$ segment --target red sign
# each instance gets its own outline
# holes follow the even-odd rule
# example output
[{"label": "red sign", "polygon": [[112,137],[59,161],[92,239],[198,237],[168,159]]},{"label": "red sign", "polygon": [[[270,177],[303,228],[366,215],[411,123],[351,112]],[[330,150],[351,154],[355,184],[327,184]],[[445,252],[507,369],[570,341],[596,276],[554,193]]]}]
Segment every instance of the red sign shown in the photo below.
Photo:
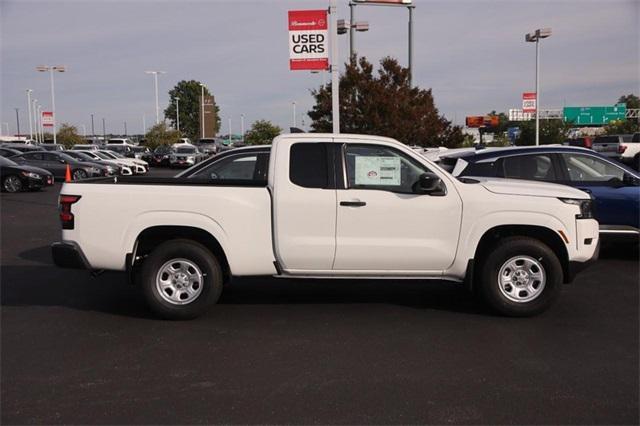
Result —
[{"label": "red sign", "polygon": [[42,111],[42,125],[46,127],[53,127],[54,122],[53,113],[53,112]]},{"label": "red sign", "polygon": [[525,92],[522,96],[522,109],[524,113],[535,113],[536,109],[537,97],[535,92]]},{"label": "red sign", "polygon": [[290,65],[290,70],[328,70],[329,64],[328,27],[327,14],[327,10],[297,10],[299,11],[288,11],[289,39]]}]

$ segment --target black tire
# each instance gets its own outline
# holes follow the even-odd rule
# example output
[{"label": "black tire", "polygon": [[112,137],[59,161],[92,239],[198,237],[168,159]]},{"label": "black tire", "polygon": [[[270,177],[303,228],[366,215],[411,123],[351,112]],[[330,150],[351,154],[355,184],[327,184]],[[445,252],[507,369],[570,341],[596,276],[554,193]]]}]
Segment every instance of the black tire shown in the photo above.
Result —
[{"label": "black tire", "polygon": [[[523,317],[536,315],[548,309],[559,297],[563,280],[563,271],[560,261],[554,252],[547,245],[536,239],[527,237],[508,237],[499,241],[481,261],[477,283],[478,293],[487,304],[498,313],[506,316]],[[545,278],[544,286],[533,300],[527,301],[514,301],[509,299],[500,288],[500,270],[511,258],[523,256],[536,260],[542,267]],[[517,287],[511,287],[516,294],[520,293]],[[522,294],[527,295],[525,288]]]},{"label": "black tire", "polygon": [[18,176],[14,175],[9,175],[4,178],[2,182],[2,190],[11,193],[15,193],[23,191],[23,185],[21,180]]},{"label": "black tire", "polygon": [[[204,246],[191,240],[181,239],[175,239],[163,243],[156,247],[145,260],[141,268],[140,281],[146,300],[152,310],[162,318],[172,320],[183,320],[197,318],[218,301],[223,287],[223,274],[219,263],[213,254]],[[203,275],[201,292],[194,300],[186,304],[177,305],[165,300],[158,289],[156,282],[159,273],[162,266],[172,259],[185,259],[193,263],[199,268]]]},{"label": "black tire", "polygon": [[76,169],[72,171],[72,180],[79,180],[86,179],[88,176],[87,172],[85,170],[81,169]]}]

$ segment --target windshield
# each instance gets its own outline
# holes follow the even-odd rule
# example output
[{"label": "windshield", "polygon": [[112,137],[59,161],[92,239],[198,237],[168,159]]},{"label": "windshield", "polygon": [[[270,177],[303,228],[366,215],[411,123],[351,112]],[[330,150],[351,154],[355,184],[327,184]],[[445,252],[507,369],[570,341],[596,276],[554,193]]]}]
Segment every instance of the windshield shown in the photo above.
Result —
[{"label": "windshield", "polygon": [[148,152],[149,150],[148,148],[144,147],[132,147],[132,150],[135,152]]},{"label": "windshield", "polygon": [[79,152],[68,152],[64,154],[74,157],[82,161],[93,161],[94,159],[95,158],[85,153]]},{"label": "windshield", "polygon": [[95,157],[102,159],[109,160],[113,159],[112,158],[102,152],[94,151],[96,152],[87,153],[87,155],[95,155]]},{"label": "windshield", "polygon": [[107,151],[106,154],[111,156],[113,158],[118,159],[127,158],[122,155],[116,152],[112,151]]},{"label": "windshield", "polygon": [[168,154],[172,152],[172,150],[170,147],[164,146],[160,146],[155,149],[154,153],[159,154]]},{"label": "windshield", "polygon": [[118,158],[115,153],[108,151],[100,151],[100,153],[106,156],[107,156],[108,159],[116,159]]},{"label": "windshield", "polygon": [[0,165],[5,166],[16,166],[17,164],[11,160],[8,159],[0,156]]}]

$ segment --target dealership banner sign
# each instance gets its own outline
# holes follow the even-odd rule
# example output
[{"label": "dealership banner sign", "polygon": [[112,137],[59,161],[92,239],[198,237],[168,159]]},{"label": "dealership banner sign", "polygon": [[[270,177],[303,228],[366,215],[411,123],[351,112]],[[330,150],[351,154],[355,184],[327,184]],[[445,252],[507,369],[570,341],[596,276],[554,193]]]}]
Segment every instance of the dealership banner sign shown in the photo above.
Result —
[{"label": "dealership banner sign", "polygon": [[525,92],[522,96],[522,109],[524,113],[535,113],[536,109],[537,97],[535,92]]},{"label": "dealership banner sign", "polygon": [[41,121],[43,126],[48,127],[53,127],[54,121],[53,116],[53,112],[43,111]]},{"label": "dealership banner sign", "polygon": [[328,25],[327,14],[327,10],[297,10],[288,12],[290,67],[291,70],[328,70],[329,64]]}]

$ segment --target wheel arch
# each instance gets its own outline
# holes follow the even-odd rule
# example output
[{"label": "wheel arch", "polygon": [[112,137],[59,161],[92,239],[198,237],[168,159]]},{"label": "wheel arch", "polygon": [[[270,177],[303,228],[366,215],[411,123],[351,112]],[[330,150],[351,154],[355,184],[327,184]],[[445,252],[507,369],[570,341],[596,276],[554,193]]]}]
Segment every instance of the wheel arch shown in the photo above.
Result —
[{"label": "wheel arch", "polygon": [[188,239],[199,243],[212,252],[219,262],[223,270],[224,281],[227,282],[231,277],[231,269],[225,252],[221,244],[212,234],[205,230],[197,227],[177,225],[159,225],[149,227],[141,231],[135,239],[134,250],[133,254],[134,258],[131,263],[127,262],[128,266],[132,264],[135,266],[140,262],[158,245],[166,241],[177,239]]},{"label": "wheel arch", "polygon": [[480,262],[485,253],[498,241],[506,237],[519,236],[527,237],[541,241],[549,247],[557,256],[561,264],[563,272],[563,282],[569,282],[571,276],[569,266],[569,254],[565,243],[557,232],[547,227],[536,225],[500,225],[488,229],[481,237],[474,254],[474,263]]}]

